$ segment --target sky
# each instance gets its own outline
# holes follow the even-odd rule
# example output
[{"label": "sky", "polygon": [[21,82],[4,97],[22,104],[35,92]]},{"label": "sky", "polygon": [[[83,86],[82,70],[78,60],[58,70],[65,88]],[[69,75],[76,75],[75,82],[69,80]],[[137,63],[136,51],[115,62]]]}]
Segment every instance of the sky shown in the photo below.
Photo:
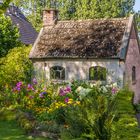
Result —
[{"label": "sky", "polygon": [[136,11],[140,10],[140,0],[135,0],[135,4],[134,9]]}]

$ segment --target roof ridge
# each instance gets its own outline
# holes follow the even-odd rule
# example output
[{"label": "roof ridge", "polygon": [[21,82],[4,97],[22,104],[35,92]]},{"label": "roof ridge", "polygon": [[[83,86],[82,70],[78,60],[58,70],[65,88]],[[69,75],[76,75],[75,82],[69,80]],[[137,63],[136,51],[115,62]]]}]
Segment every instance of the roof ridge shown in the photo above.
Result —
[{"label": "roof ridge", "polygon": [[8,15],[10,15],[10,14],[17,17],[17,18],[30,22],[28,20],[23,13],[19,7],[14,5],[10,5],[7,10]]},{"label": "roof ridge", "polygon": [[124,19],[122,20],[127,20],[130,18],[128,17],[121,17],[123,18],[119,17],[121,18],[106,18],[92,19],[83,19],[75,20],[77,19],[73,20],[75,19],[71,20],[58,20],[58,22],[82,22],[95,21],[107,21],[105,20],[115,21],[113,20],[118,21]]}]

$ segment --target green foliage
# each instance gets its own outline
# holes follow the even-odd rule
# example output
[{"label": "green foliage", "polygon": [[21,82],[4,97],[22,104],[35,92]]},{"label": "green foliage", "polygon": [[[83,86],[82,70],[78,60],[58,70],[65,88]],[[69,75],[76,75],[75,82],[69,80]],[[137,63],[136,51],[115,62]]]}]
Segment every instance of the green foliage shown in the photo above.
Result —
[{"label": "green foliage", "polygon": [[11,48],[12,50],[12,48],[20,46],[21,44],[19,40],[19,32],[17,28],[13,25],[9,17],[4,16],[6,15],[1,15],[0,18],[0,58],[6,55]]},{"label": "green foliage", "polygon": [[45,0],[30,0],[32,1],[26,0],[15,0],[14,2],[16,6],[21,7],[22,7],[23,11],[24,14],[25,12],[27,19],[28,17],[28,19],[36,29],[38,31],[40,31],[40,29],[42,26],[42,10],[45,8],[46,4],[47,1]]},{"label": "green foliage", "polygon": [[[61,0],[57,2],[60,3],[61,7],[60,14],[63,20],[64,19],[74,19],[72,18],[81,19],[89,19],[102,18],[107,17],[105,18],[116,17],[123,17],[127,15],[131,12],[132,12],[135,0],[129,0],[129,2],[124,0],[109,0],[111,1],[105,0],[100,1],[94,0],[76,0],[78,1],[71,0],[73,1],[66,0],[65,2]],[[64,16],[64,15],[68,15],[69,16]],[[61,13],[62,10],[62,15]],[[62,4],[63,3],[65,4]]]},{"label": "green foliage", "polygon": [[31,47],[27,47],[23,46],[21,47],[15,48],[9,51],[8,55],[4,58],[1,59],[0,66],[0,84],[1,88],[4,88],[7,84],[7,86],[11,86],[15,84],[17,82],[22,80],[23,81],[30,81],[33,67],[32,69],[32,64],[28,57]]},{"label": "green foliage", "polygon": [[140,134],[139,136],[140,131],[138,127],[138,124],[135,116],[135,112],[132,104],[133,93],[126,88],[122,90],[118,93],[117,105],[118,104],[117,108],[118,112],[118,117],[114,123],[114,131],[113,135],[112,140],[127,140],[125,139],[130,140],[137,140],[135,139],[139,140],[140,138]]},{"label": "green foliage", "polygon": [[137,28],[140,36],[140,11],[139,11],[135,14],[137,26]]},{"label": "green foliage", "polygon": [[0,5],[0,14],[3,14],[9,5],[11,1],[12,3],[12,0],[2,0],[4,1],[3,4]]},{"label": "green foliage", "polygon": [[95,67],[91,67],[89,71],[90,80],[106,80],[106,75],[107,73],[106,68],[97,66]]},{"label": "green foliage", "polygon": [[40,24],[42,20],[42,10],[45,8],[49,9],[51,8],[58,9],[59,11],[59,17],[61,20],[74,19],[91,19],[102,18],[121,17],[128,16],[132,11],[133,13],[133,7],[135,3],[135,0],[128,0],[130,1],[122,0],[54,0],[35,0],[31,1],[27,0],[19,0],[16,2],[16,6],[17,5],[29,12],[27,13],[29,21],[31,21],[35,28],[36,27],[39,31],[39,27],[43,26]]},{"label": "green foliage", "polygon": [[133,96],[134,96],[132,91],[128,90],[128,88],[125,88],[119,91],[117,100],[118,100],[117,110],[120,111],[117,113],[122,114],[130,114],[128,113],[133,114],[135,113],[133,106]]},{"label": "green foliage", "polygon": [[[6,92],[3,97],[6,97],[0,100],[1,105],[11,105],[23,111],[22,113],[17,114],[19,123],[25,130],[30,131],[34,129],[35,126],[40,131],[46,131],[50,133],[50,137],[55,133],[53,136],[56,140],[60,134],[62,140],[125,140],[131,140],[140,139],[139,130],[132,103],[133,93],[126,88],[117,92],[117,88],[115,84],[102,86],[98,84],[96,85],[90,84],[87,82],[72,81],[69,85],[61,84],[62,85],[39,81],[37,81],[34,79],[32,83],[28,84],[22,82],[18,82],[14,88],[5,87]],[[28,116],[33,116],[33,120],[31,117]],[[0,116],[2,116],[1,113],[0,111]],[[28,112],[24,114],[23,112]]]},{"label": "green foliage", "polygon": [[135,103],[134,108],[136,112],[136,113],[140,113],[140,104],[136,104]]},{"label": "green foliage", "polygon": [[[106,93],[104,89],[106,87],[93,87],[89,93],[87,93],[81,101],[79,106],[73,106],[68,109],[67,107],[66,112],[66,116],[65,114],[66,123],[69,127],[67,130],[67,135],[70,135],[71,139],[73,139],[77,138],[93,140],[93,139],[106,140],[110,140],[111,138],[112,123],[114,119],[116,112],[116,101],[117,93],[116,95],[112,95],[111,91],[106,89]],[[66,130],[64,130],[64,133],[62,130],[62,136],[63,138],[63,133],[66,134]]]},{"label": "green foliage", "polygon": [[[0,109],[0,139],[3,140],[5,139],[10,140],[51,140],[51,139],[40,137],[34,137],[28,134],[28,135],[25,134],[25,130],[20,127],[19,126],[16,120],[15,121],[16,117],[16,112],[17,114],[17,115],[21,115],[21,113],[17,113],[19,112],[12,108],[4,108],[6,107]],[[30,128],[33,124],[31,120],[30,123],[31,126],[29,126]],[[19,117],[21,116],[17,116]]]},{"label": "green foliage", "polygon": [[134,114],[132,114],[128,113],[130,114],[125,114],[121,115],[119,120],[118,121],[114,123],[114,133],[112,139],[113,140],[127,140],[125,139],[130,140],[140,140],[140,131],[138,127],[136,118],[135,118]]},{"label": "green foliage", "polygon": [[16,114],[16,119],[19,125],[27,132],[29,132],[33,131],[34,127],[35,129],[36,121],[34,119],[29,116],[30,115],[26,113],[25,115],[25,113],[21,111],[17,111]]}]

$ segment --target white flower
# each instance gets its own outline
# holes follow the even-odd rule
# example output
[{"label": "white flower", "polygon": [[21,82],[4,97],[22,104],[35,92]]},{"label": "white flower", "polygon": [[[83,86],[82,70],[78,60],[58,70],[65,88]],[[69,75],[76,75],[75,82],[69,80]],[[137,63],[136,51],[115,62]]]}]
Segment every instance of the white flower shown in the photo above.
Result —
[{"label": "white flower", "polygon": [[81,86],[79,86],[76,90],[77,94],[78,93],[84,88]]},{"label": "white flower", "polygon": [[82,99],[92,90],[88,88],[84,88],[80,86],[76,89],[76,91],[78,94],[81,100]]},{"label": "white flower", "polygon": [[107,88],[104,86],[102,86],[102,90],[104,93],[108,92]]},{"label": "white flower", "polygon": [[110,88],[110,85],[106,84],[108,85],[105,85],[106,88]]},{"label": "white flower", "polygon": [[112,85],[113,87],[117,87],[117,83],[113,83]]}]

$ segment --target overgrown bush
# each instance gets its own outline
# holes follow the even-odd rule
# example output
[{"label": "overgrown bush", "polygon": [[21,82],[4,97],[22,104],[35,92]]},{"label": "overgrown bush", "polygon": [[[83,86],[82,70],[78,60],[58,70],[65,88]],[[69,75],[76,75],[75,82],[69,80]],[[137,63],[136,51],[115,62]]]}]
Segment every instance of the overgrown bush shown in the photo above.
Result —
[{"label": "overgrown bush", "polygon": [[19,36],[19,31],[17,27],[13,25],[11,19],[7,16],[6,16],[3,14],[1,14],[0,17],[0,58],[5,56],[8,52],[11,49],[15,47],[19,47],[21,44],[20,39],[19,41],[20,34]]},{"label": "overgrown bush", "polygon": [[[99,86],[91,85],[88,83],[82,82],[73,82],[69,85],[60,85],[51,83],[49,84],[41,84],[34,79],[33,79],[32,83],[26,84],[22,82],[18,82],[12,90],[13,104],[17,104],[22,110],[32,113],[36,118],[36,119],[42,123],[49,124],[51,121],[51,126],[46,128],[50,131],[57,133],[61,133],[59,129],[54,129],[56,125],[60,127],[65,131],[61,131],[62,137],[64,132],[68,132],[71,137],[69,138],[80,138],[89,139],[110,140],[111,136],[111,129],[115,114],[116,100],[115,100],[117,96],[116,91],[117,93],[117,87],[107,86]],[[67,129],[63,129],[63,128],[67,127]]]},{"label": "overgrown bush", "polygon": [[140,134],[139,136],[140,131],[138,127],[138,125],[135,114],[135,111],[133,107],[132,100],[133,96],[133,92],[129,90],[127,89],[129,88],[125,88],[121,90],[120,90],[118,94],[117,103],[118,104],[117,107],[118,115],[116,120],[113,125],[114,128],[112,140],[127,140],[125,139],[130,140],[139,140],[140,138]]},{"label": "overgrown bush", "polygon": [[29,83],[19,81],[14,87],[10,88],[6,88],[8,94],[5,94],[7,100],[0,100],[6,104],[15,106],[20,110],[22,110],[23,114],[31,114],[35,120],[35,124],[30,128],[30,121],[25,121],[24,116],[21,125],[25,129],[30,131],[35,129],[33,127],[40,131],[46,131],[51,133],[51,135],[56,134],[55,136],[59,137],[60,136],[62,140],[118,140],[127,138],[128,139],[133,140],[133,137],[138,138],[140,137],[133,134],[135,130],[138,135],[137,121],[135,117],[135,113],[133,109],[132,102],[132,92],[125,89],[119,91],[116,84],[102,86],[98,84],[97,85],[91,84],[87,82],[82,82],[76,81],[66,84],[56,84],[47,82],[38,81],[35,78]]},{"label": "overgrown bush", "polygon": [[15,85],[18,81],[25,81],[29,82],[31,80],[32,68],[33,70],[32,64],[28,57],[31,47],[21,46],[22,47],[15,48],[10,50],[6,57],[0,59],[0,88],[7,88],[7,86],[11,86]]},{"label": "overgrown bush", "polygon": [[66,129],[62,129],[62,139],[77,139],[81,140],[83,139],[94,140],[98,139],[99,140],[109,140],[111,139],[112,131],[112,124],[116,114],[116,99],[117,95],[116,92],[117,92],[116,88],[110,87],[108,88],[104,86],[99,87],[94,86],[92,87],[88,86],[90,87],[85,89],[81,87],[80,86],[81,89],[79,93],[78,92],[80,99],[80,105],[78,106],[71,106],[65,111],[66,113],[65,117],[68,128]]}]

